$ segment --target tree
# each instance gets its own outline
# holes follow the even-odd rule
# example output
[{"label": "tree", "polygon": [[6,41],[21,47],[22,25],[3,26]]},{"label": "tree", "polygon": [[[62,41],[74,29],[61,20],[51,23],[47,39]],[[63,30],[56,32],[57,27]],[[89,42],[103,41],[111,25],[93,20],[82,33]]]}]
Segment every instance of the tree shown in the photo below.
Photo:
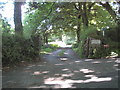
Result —
[{"label": "tree", "polygon": [[15,29],[15,33],[18,35],[22,35],[23,31],[22,20],[21,19],[22,17],[21,12],[21,8],[22,2],[19,2],[15,1],[14,4],[14,19]]},{"label": "tree", "polygon": [[[103,3],[100,2],[101,5],[107,10],[114,20],[118,25],[119,27],[120,23],[120,17],[119,19],[120,11],[120,0],[119,2],[115,2],[114,1],[113,6],[110,5],[109,2]],[[114,5],[115,5],[118,4],[118,8],[117,6],[118,9],[116,13],[115,10],[111,7],[114,7]]]},{"label": "tree", "polygon": [[[111,11],[107,12],[107,8],[106,11],[103,6],[102,7],[99,3],[91,2],[69,2],[71,3],[65,2],[55,2],[55,6],[54,3],[53,3],[43,2],[45,3],[35,3],[31,4],[31,8],[30,9],[31,13],[29,15],[28,20],[26,23],[29,28],[28,30],[35,30],[35,34],[36,32],[36,31],[43,35],[44,39],[44,40],[47,44],[48,40],[47,39],[49,38],[50,34],[58,35],[60,36],[63,33],[72,37],[73,36],[67,33],[68,32],[76,33],[76,35],[74,35],[74,37],[77,36],[77,41],[80,46],[81,43],[81,48],[85,49],[86,47],[84,47],[86,42],[85,42],[88,37],[96,37],[97,35],[97,30],[101,30],[101,28],[110,27],[114,26],[115,24],[115,23],[112,17],[114,17],[114,15],[112,16],[110,12]],[[83,52],[88,52],[86,54],[87,58],[88,56],[89,51],[87,51],[90,48],[88,47],[87,47],[86,51],[84,49]],[[52,26],[52,30],[49,30],[49,27]],[[38,28],[39,26],[39,30]],[[92,31],[93,33],[91,33]],[[92,34],[94,33],[94,35]]]},{"label": "tree", "polygon": [[26,17],[24,21],[24,32],[28,33],[29,31],[30,33],[30,35],[29,36],[37,34],[43,37],[42,38],[42,39],[44,43],[48,43],[48,39],[49,33],[46,32],[48,31],[50,26],[51,26],[52,22],[51,21],[52,15],[51,15],[54,10],[53,11],[55,3],[53,2],[54,3],[42,2],[44,3],[40,2],[42,3],[32,2],[34,3],[29,3],[30,8],[28,10]]}]

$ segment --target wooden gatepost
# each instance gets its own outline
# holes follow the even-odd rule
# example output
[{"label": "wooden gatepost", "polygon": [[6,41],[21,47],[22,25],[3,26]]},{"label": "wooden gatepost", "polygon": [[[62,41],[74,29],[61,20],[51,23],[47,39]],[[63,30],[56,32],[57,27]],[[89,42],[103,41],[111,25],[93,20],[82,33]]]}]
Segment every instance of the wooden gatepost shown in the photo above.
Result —
[{"label": "wooden gatepost", "polygon": [[93,51],[96,49],[97,50],[100,46],[101,48],[101,40],[99,39],[91,38],[93,37],[88,37],[86,40],[86,42],[84,46],[85,50],[85,55],[88,59],[90,55],[91,57],[93,55]]}]

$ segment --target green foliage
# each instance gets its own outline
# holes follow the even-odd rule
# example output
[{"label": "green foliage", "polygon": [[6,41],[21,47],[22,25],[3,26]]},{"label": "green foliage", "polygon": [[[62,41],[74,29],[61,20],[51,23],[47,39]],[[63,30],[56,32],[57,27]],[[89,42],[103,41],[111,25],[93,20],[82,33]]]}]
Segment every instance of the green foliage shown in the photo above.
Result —
[{"label": "green foliage", "polygon": [[72,47],[73,51],[77,52],[78,50],[78,48],[73,48]]},{"label": "green foliage", "polygon": [[5,19],[0,19],[0,26],[2,30],[2,32],[7,33],[13,33],[13,29],[12,31],[10,24],[7,23],[9,22]]},{"label": "green foliage", "polygon": [[3,66],[5,66],[17,63],[21,61],[25,61],[24,60],[28,61],[35,60],[38,54],[37,53],[34,48],[34,44],[33,44],[31,39],[27,39],[26,41],[26,39],[22,37],[18,37],[10,34],[4,33],[3,32],[2,43],[2,62]]},{"label": "green foliage", "polygon": [[60,47],[56,44],[50,44],[48,45],[44,46],[46,45],[42,46],[40,53],[42,54],[46,54],[53,51],[58,48]]},{"label": "green foliage", "polygon": [[90,24],[94,25],[95,26],[99,29],[100,29],[107,26],[111,26],[112,27],[116,25],[115,21],[114,20],[108,12],[109,11],[106,11],[103,7],[96,4],[97,5],[95,5],[92,7],[98,11],[91,11],[91,14],[89,15],[90,19]]},{"label": "green foliage", "polygon": [[103,57],[104,58],[108,56],[110,56],[111,52],[111,49],[109,48],[105,48],[102,46],[93,51],[94,52],[92,56],[88,57],[91,58],[99,58]]},{"label": "green foliage", "polygon": [[51,48],[55,48],[55,49],[59,48],[58,44],[49,44]]},{"label": "green foliage", "polygon": [[27,11],[23,24],[24,22],[24,35],[26,38],[30,38],[33,33],[46,34],[44,33],[48,30],[48,26],[50,26],[50,19],[53,17],[51,16],[50,15],[52,11],[51,11],[53,4],[53,3],[44,2],[44,5],[43,3],[39,3],[35,2],[33,3],[29,3],[30,8],[28,8],[28,13]]},{"label": "green foliage", "polygon": [[[82,11],[75,9],[77,8],[79,9],[79,4],[75,2],[71,3],[67,2],[34,2],[29,4],[28,12],[26,14],[25,18],[23,22],[24,29],[23,34],[24,32],[24,37],[18,37],[11,34],[14,34],[14,30],[12,31],[10,26],[6,20],[2,20],[2,24],[0,27],[2,27],[3,33],[3,63],[4,65],[15,62],[20,61],[24,59],[26,60],[30,60],[36,57],[37,53],[35,49],[34,48],[34,42],[35,41],[30,38],[35,35],[39,35],[42,36],[42,42],[46,42],[45,38],[49,39],[47,40],[49,41],[62,40],[62,36],[67,36],[66,42],[65,43],[69,44],[73,43],[76,39],[76,33],[78,27],[78,23],[80,26],[80,43],[76,44],[73,45],[73,50],[74,50],[79,54],[81,58],[84,58],[84,52],[85,46],[84,48],[85,41],[87,37],[91,37],[97,39],[101,39],[101,35],[97,35],[97,30],[101,30],[101,28],[112,27],[116,25],[115,21],[113,19],[107,11],[101,6],[97,3],[91,7],[91,10],[89,10],[91,5],[94,3],[90,2],[86,2],[86,14],[87,14],[89,23],[87,27],[83,25],[84,23],[82,19],[82,13],[85,13],[84,9],[82,8],[81,7]],[[117,46],[120,46],[119,42],[117,42],[118,38],[117,39],[116,35],[119,30],[118,28],[116,32],[114,28],[112,32],[112,30],[105,32],[105,38],[107,42],[106,43],[110,44],[112,47],[111,51],[112,50],[119,53],[119,50],[117,50]],[[41,52],[46,53],[51,52],[59,47],[60,46],[52,44],[50,45],[46,45],[46,46],[43,44]],[[103,51],[99,50],[103,48],[98,48],[94,53],[94,57],[101,57],[105,55],[102,55]],[[107,51],[110,52],[110,50],[104,50],[107,54]],[[78,6],[75,8],[75,4]],[[81,15],[81,18],[78,17]],[[82,5],[81,1],[80,4]],[[80,23],[77,22],[80,21]]]},{"label": "green foliage", "polygon": [[117,53],[119,57],[120,55],[120,38],[119,40],[120,36],[119,26],[117,27],[110,28],[110,29],[105,31],[105,42],[110,45],[111,50]]},{"label": "green foliage", "polygon": [[105,31],[105,37],[106,41],[109,40],[107,41],[119,42],[120,40],[119,41],[120,35],[119,26],[117,27],[113,27]]},{"label": "green foliage", "polygon": [[73,49],[74,48],[77,48],[79,44],[77,43],[76,43],[72,44]]},{"label": "green foliage", "polygon": [[78,55],[82,58],[86,57],[85,56],[84,53],[84,49],[83,45],[84,47],[84,42],[82,40],[79,44],[77,51]]},{"label": "green foliage", "polygon": [[58,55],[59,56],[63,56],[65,51],[66,50],[63,50],[59,52]]},{"label": "green foliage", "polygon": [[91,26],[88,27],[90,28],[82,27],[82,28],[80,36],[81,41],[80,42],[78,46],[77,53],[79,53],[79,56],[82,58],[86,57],[85,56],[84,51],[85,53],[84,49],[85,39],[86,41],[87,37],[98,38],[101,36],[98,36],[96,32],[97,32],[97,29],[95,27]]},{"label": "green foliage", "polygon": [[42,48],[40,52],[42,54],[46,54],[53,51],[53,49],[51,48]]}]

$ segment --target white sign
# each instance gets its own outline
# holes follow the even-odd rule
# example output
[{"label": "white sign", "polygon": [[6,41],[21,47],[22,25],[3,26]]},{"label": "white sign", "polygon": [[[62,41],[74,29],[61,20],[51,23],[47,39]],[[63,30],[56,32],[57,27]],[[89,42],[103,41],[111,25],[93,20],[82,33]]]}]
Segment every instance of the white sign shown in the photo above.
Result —
[{"label": "white sign", "polygon": [[101,40],[91,40],[91,44],[101,44]]}]

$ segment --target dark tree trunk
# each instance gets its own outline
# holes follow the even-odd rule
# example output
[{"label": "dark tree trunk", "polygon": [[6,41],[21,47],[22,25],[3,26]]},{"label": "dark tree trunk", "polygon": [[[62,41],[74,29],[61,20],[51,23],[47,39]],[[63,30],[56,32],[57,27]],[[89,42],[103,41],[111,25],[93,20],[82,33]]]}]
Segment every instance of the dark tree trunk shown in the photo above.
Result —
[{"label": "dark tree trunk", "polygon": [[80,25],[81,23],[80,22],[82,10],[81,6],[82,8],[81,4],[82,5],[79,1],[78,5],[74,4],[75,8],[79,13],[79,15],[77,15],[77,22],[78,20],[77,24],[77,28],[76,32],[77,38],[77,43],[80,43],[80,28],[81,30]]},{"label": "dark tree trunk", "polygon": [[43,34],[43,38],[44,44],[48,44],[48,33],[44,32]]},{"label": "dark tree trunk", "polygon": [[78,23],[76,32],[77,36],[77,43],[81,42],[80,41],[80,20],[79,22],[80,17],[78,17]]},{"label": "dark tree trunk", "polygon": [[46,33],[45,36],[45,43],[48,44],[48,33]]},{"label": "dark tree trunk", "polygon": [[83,23],[85,27],[88,27],[88,20],[87,11],[86,2],[83,2],[83,12],[82,17]]},{"label": "dark tree trunk", "polygon": [[81,42],[80,41],[80,30],[78,25],[78,28],[76,32],[77,34],[77,43]]},{"label": "dark tree trunk", "polygon": [[[88,25],[89,21],[88,23],[87,9],[86,2],[84,2],[82,3],[83,7],[83,12],[82,16],[83,24],[87,31]],[[87,41],[83,43],[87,46],[84,46],[84,52],[85,58],[88,58],[89,54],[89,41],[88,36],[85,41]]]},{"label": "dark tree trunk", "polygon": [[14,18],[15,30],[15,34],[20,35],[22,35],[23,29],[21,17],[22,17],[21,12],[21,8],[22,2],[15,2],[14,5]]},{"label": "dark tree trunk", "polygon": [[[74,4],[74,5],[77,11],[78,10],[79,11],[79,15],[78,19],[80,19],[81,16],[82,20],[82,21],[85,28],[87,30],[89,24],[88,19],[88,15],[86,14],[88,14],[87,10],[88,12],[86,2],[79,2],[78,5]],[[83,50],[83,52],[85,57],[88,57],[89,55],[89,48],[88,43],[87,46],[83,45],[84,52]],[[78,25],[76,26],[78,26],[77,31],[77,38],[80,43],[80,24],[78,21]],[[91,9],[91,7],[95,4],[91,4],[89,7],[89,12]],[[87,40],[88,38],[87,36],[86,40],[85,39],[84,43],[85,45],[86,43],[85,41],[86,41],[89,41]]]}]

